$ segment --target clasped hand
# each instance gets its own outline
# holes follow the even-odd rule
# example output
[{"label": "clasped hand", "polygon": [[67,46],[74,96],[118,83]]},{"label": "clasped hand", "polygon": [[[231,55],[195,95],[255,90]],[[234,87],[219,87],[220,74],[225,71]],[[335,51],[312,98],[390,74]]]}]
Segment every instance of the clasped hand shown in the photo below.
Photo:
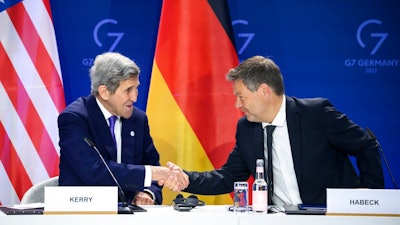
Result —
[{"label": "clasped hand", "polygon": [[175,192],[179,192],[186,188],[189,184],[189,179],[187,174],[183,172],[183,170],[178,166],[170,162],[167,163],[167,164],[164,177],[158,180],[158,184],[161,186],[167,187],[169,189]]}]

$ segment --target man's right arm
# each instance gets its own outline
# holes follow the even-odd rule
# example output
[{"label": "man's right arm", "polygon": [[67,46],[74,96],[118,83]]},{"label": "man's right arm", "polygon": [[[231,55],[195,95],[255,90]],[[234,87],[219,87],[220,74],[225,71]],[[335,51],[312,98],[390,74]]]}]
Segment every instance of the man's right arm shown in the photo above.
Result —
[{"label": "man's right arm", "polygon": [[169,167],[155,166],[151,166],[152,176],[152,180],[158,181],[158,185],[163,185],[171,190],[175,192],[179,192],[184,189],[189,185],[189,179],[187,174],[183,172],[181,168],[176,165],[172,163],[168,163],[167,166]]}]

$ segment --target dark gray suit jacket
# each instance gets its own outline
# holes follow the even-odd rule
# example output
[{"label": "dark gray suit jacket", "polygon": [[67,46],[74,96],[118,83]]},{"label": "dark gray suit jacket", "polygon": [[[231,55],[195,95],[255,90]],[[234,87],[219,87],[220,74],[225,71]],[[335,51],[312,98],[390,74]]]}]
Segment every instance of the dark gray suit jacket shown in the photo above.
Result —
[{"label": "dark gray suit jacket", "polygon": [[[143,165],[159,165],[159,155],[154,145],[149,132],[148,120],[146,114],[138,108],[134,108],[132,116],[128,119],[121,118],[122,124],[121,136],[122,144],[122,164],[116,163],[116,149],[107,123],[94,97],[89,96],[79,98],[68,106],[58,117],[58,122],[60,141],[60,166],[59,184],[64,186],[83,185],[115,186],[115,183],[100,159],[97,153],[84,140],[84,136],[93,141],[120,183],[129,200],[131,200],[136,192],[144,189],[144,184],[145,170]],[[154,182],[148,189],[152,191],[155,195],[157,204],[161,204],[162,200],[161,187]]]},{"label": "dark gray suit jacket", "polygon": [[[308,99],[300,99],[286,96],[286,116],[293,161],[301,198],[303,203],[314,204],[326,204],[326,188],[384,188],[383,172],[377,143],[367,135],[365,131],[342,113],[336,110],[328,100],[320,98]],[[250,122],[243,116],[238,122],[236,134],[236,144],[227,161],[220,169],[207,172],[188,172],[191,185],[184,191],[197,194],[220,194],[232,192],[234,181],[246,181],[251,174],[255,178],[256,158],[264,158],[263,151],[263,131],[261,123]],[[348,156],[354,156],[357,162],[359,175],[357,173]]]}]

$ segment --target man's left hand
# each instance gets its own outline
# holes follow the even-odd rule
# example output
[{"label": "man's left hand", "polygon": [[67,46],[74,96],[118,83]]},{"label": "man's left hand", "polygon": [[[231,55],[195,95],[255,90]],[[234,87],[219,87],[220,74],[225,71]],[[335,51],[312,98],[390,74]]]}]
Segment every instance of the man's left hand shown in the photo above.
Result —
[{"label": "man's left hand", "polygon": [[144,192],[138,192],[135,196],[132,202],[133,205],[154,205],[154,200],[152,198],[148,193]]}]

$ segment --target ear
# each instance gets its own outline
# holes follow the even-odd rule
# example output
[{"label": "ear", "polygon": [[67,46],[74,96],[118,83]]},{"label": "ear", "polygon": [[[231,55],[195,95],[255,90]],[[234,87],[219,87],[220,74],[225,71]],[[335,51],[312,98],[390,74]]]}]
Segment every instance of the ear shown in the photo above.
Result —
[{"label": "ear", "polygon": [[270,87],[266,83],[262,83],[259,87],[258,91],[260,91],[262,95],[269,95],[271,92],[272,91]]},{"label": "ear", "polygon": [[100,85],[98,88],[98,92],[100,97],[105,100],[108,100],[110,93],[105,85]]}]

